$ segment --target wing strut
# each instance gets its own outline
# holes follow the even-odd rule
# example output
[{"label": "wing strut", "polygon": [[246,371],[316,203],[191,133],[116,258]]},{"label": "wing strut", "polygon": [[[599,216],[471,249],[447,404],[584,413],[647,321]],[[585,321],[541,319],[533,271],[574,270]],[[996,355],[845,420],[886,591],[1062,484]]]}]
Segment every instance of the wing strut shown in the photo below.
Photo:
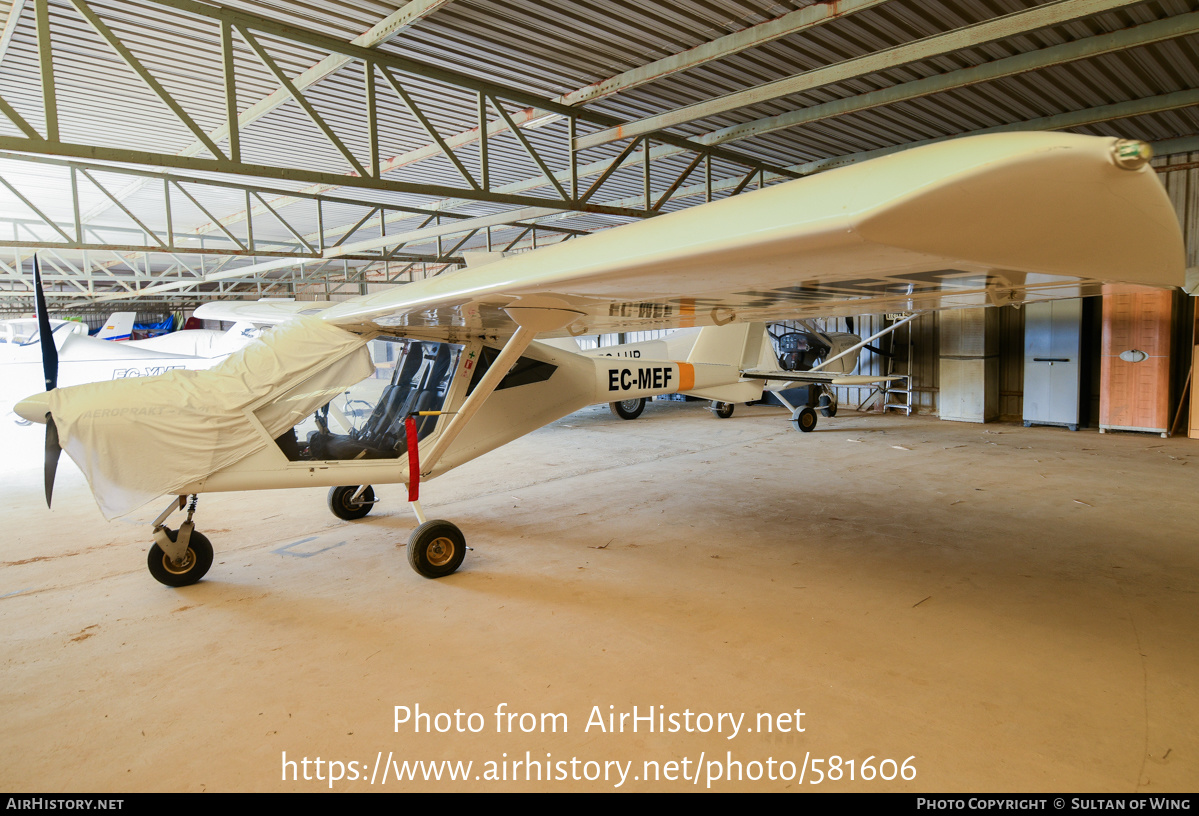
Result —
[{"label": "wing strut", "polygon": [[423,458],[421,470],[427,474],[490,395],[533,340],[538,333],[559,329],[580,317],[579,311],[557,308],[512,306],[504,310],[518,325],[518,329],[507,342],[499,355],[474,390],[467,398],[453,419]]}]

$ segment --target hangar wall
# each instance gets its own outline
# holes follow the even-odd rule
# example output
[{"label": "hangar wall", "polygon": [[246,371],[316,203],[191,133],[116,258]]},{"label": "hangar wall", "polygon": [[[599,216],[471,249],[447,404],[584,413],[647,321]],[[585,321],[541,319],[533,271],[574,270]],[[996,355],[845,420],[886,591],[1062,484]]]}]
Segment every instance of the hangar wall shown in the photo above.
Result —
[{"label": "hangar wall", "polygon": [[[1177,213],[1184,233],[1187,267],[1199,271],[1199,151],[1162,157],[1152,162],[1158,167],[1178,165],[1178,169],[1159,173]],[[1000,357],[999,390],[1001,420],[1019,420],[1023,414],[1024,314],[1022,309],[1003,306],[1000,310],[999,337]],[[913,407],[917,413],[934,415],[938,414],[939,366],[939,320],[936,312],[922,316],[911,324],[912,342]],[[1084,353],[1091,377],[1084,376],[1083,412],[1093,426],[1097,421],[1099,392],[1098,352],[1102,323],[1101,304],[1097,301],[1084,315]],[[1172,410],[1177,407],[1177,398],[1191,364],[1191,327],[1194,322],[1194,297],[1180,298],[1175,343],[1175,400]],[[862,373],[881,373],[880,360],[876,355],[863,355]],[[906,327],[897,331],[896,348],[902,352],[907,346]],[[874,326],[871,318],[861,321],[863,331]],[[848,389],[847,402],[856,403],[853,392],[860,389]],[[903,363],[897,363],[897,371],[904,371]]]},{"label": "hangar wall", "polygon": [[[1183,232],[1186,250],[1186,264],[1188,268],[1199,267],[1199,152],[1176,154],[1155,159],[1151,162],[1159,169],[1159,174],[1178,215]],[[1175,167],[1179,169],[1161,172],[1160,167]]]}]

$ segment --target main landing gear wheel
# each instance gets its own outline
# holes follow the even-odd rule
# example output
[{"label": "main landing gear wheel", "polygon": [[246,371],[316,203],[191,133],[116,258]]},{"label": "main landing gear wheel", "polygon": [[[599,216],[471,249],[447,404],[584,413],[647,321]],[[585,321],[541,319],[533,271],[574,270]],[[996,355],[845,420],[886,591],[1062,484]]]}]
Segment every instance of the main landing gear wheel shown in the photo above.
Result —
[{"label": "main landing gear wheel", "polygon": [[647,401],[645,397],[609,403],[610,410],[618,417],[625,420],[632,420],[638,417],[643,411]]},{"label": "main landing gear wheel", "polygon": [[817,421],[817,416],[814,410],[808,406],[802,406],[794,413],[791,421],[796,430],[803,432],[810,432],[816,427]]},{"label": "main landing gear wheel", "polygon": [[819,399],[818,404],[820,412],[824,417],[835,417],[837,413],[838,404],[829,394],[822,394]]},{"label": "main landing gear wheel", "polygon": [[[201,580],[210,568],[214,557],[212,545],[204,535],[193,530],[189,539],[187,551],[181,563],[174,563],[156,542],[150,549],[147,558],[148,569],[154,578],[162,584],[173,587],[182,587],[191,585]],[[167,529],[166,533],[172,541],[176,541],[179,532]]]},{"label": "main landing gear wheel", "polygon": [[328,496],[328,505],[331,512],[337,517],[344,520],[358,520],[369,514],[375,501],[375,495],[371,486],[367,486],[358,500],[353,500],[353,496],[358,490],[358,486],[338,486],[330,489]]},{"label": "main landing gear wheel", "polygon": [[429,520],[417,527],[410,536],[407,547],[408,560],[413,569],[425,578],[439,578],[455,572],[461,565],[465,556],[466,548],[464,536],[454,524],[443,520]]},{"label": "main landing gear wheel", "polygon": [[710,409],[714,416],[721,418],[728,418],[732,416],[734,412],[734,404],[714,401],[710,404]]}]

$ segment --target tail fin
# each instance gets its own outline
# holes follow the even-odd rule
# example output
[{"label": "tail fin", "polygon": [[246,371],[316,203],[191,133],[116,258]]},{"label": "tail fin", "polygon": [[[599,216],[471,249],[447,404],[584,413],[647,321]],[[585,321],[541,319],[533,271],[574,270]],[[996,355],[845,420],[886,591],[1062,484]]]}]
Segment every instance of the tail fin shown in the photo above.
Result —
[{"label": "tail fin", "polygon": [[[694,365],[717,365],[732,366],[742,370],[757,368],[764,356],[768,356],[771,368],[776,362],[764,323],[737,323],[721,326],[704,327],[699,333],[687,361]],[[754,401],[761,397],[763,383],[759,381],[744,381],[732,385],[698,391],[685,392],[689,395],[729,403]]]},{"label": "tail fin", "polygon": [[721,326],[706,327],[701,330],[688,358],[688,362],[739,366],[743,368],[752,368],[757,366],[766,334],[764,323],[737,323]]},{"label": "tail fin", "polygon": [[136,312],[113,312],[95,336],[99,339],[119,341],[132,339]]}]

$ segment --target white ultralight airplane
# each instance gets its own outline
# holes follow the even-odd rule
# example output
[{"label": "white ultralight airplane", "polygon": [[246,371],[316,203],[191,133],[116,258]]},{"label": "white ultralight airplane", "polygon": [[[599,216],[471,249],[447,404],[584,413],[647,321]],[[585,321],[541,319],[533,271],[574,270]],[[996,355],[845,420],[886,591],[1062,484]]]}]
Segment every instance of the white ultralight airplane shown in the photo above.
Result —
[{"label": "white ultralight airplane", "polygon": [[42,386],[44,377],[42,339],[45,333],[52,337],[58,364],[58,385],[67,386],[106,380],[155,376],[174,369],[200,369],[210,367],[256,337],[259,329],[249,323],[241,323],[226,331],[200,329],[172,333],[142,340],[121,340],[132,332],[135,312],[112,313],[97,336],[89,336],[86,325],[77,321],[48,320],[49,331],[43,333],[37,319],[26,318],[0,321],[0,415],[28,424],[11,413],[16,402]]},{"label": "white ultralight airplane", "polygon": [[[363,517],[374,503],[373,483],[405,483],[419,524],[408,541],[408,561],[424,577],[444,576],[460,567],[466,548],[461,530],[446,520],[426,520],[418,499],[418,484],[589,404],[681,392],[724,402],[750,401],[783,372],[761,370],[763,334],[752,323],[792,318],[969,307],[1099,294],[1111,283],[1173,287],[1183,282],[1183,246],[1176,216],[1140,142],[1052,133],[1019,133],[966,138],[924,147],[721,200],[340,303],[246,303],[221,306],[231,316],[281,325],[207,371],[176,370],[154,377],[57,388],[47,358],[47,391],[20,403],[21,416],[47,424],[47,497],[61,446],[85,473],[104,515],[122,515],[165,493],[175,498],[156,520],[148,564],[156,580],[179,587],[199,580],[212,565],[212,544],[194,528],[195,493],[311,486],[330,486],[330,506],[340,518]],[[542,338],[689,326],[703,327],[686,360],[584,356],[537,341]],[[336,404],[375,374],[371,409],[352,422]],[[163,526],[168,515],[188,505],[187,518],[176,531]]]},{"label": "white ultralight airplane", "polygon": [[[793,428],[802,432],[814,431],[817,423],[815,404],[825,417],[836,416],[838,402],[833,386],[858,386],[884,383],[904,378],[896,375],[855,375],[860,351],[883,332],[864,339],[851,332],[820,332],[805,324],[806,332],[787,332],[777,338],[779,348],[776,356],[769,331],[763,323],[750,330],[764,335],[757,344],[759,359],[754,367],[745,359],[744,378],[762,380],[762,388],[755,399],[761,399],[761,391],[770,391],[790,411]],[[693,328],[674,331],[660,338],[580,351],[577,343],[569,338],[546,341],[554,347],[576,351],[584,356],[684,360],[691,360],[694,346],[706,329]],[[621,419],[632,420],[641,415],[649,398],[636,397],[608,403],[612,412]],[[734,414],[735,402],[711,399],[710,410],[717,418],[729,418]],[[809,403],[794,406],[783,392],[803,385],[811,389]],[[917,315],[911,315],[896,322],[883,331],[888,332],[906,323]]]}]

